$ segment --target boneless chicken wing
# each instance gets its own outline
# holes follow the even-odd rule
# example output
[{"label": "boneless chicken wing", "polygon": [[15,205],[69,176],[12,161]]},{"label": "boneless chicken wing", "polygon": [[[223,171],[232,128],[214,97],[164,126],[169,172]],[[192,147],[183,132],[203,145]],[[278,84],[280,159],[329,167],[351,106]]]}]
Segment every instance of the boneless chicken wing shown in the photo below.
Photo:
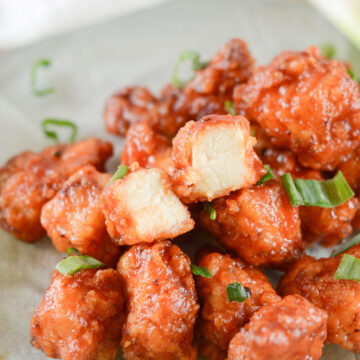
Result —
[{"label": "boneless chicken wing", "polygon": [[187,83],[184,89],[171,85],[165,86],[160,96],[157,100],[148,90],[142,87],[125,88],[108,99],[105,110],[105,121],[108,131],[120,135],[124,135],[131,124],[144,121],[148,122],[155,130],[168,136],[174,136],[181,127],[189,120],[198,120],[207,114],[226,114],[225,102],[232,99],[232,93],[235,85],[240,84],[248,79],[252,71],[254,61],[250,55],[246,43],[239,39],[232,39],[220,49],[218,53],[207,64],[204,69],[197,70],[194,78]]},{"label": "boneless chicken wing", "polygon": [[130,165],[136,161],[140,167],[149,168],[159,168],[170,174],[172,171],[173,166],[172,157],[172,148],[170,140],[164,136],[155,132],[147,122],[141,122],[131,126],[126,136],[125,142],[121,158],[121,164]]},{"label": "boneless chicken wing", "polygon": [[[281,280],[278,290],[283,295],[294,294],[298,294],[306,298],[316,306],[327,311],[328,315],[327,331],[328,341],[338,344],[345,349],[360,353],[360,284],[352,280],[342,280],[334,279],[334,275],[338,267],[343,255],[342,254],[335,257],[329,258],[315,259],[309,256],[302,257],[298,262],[294,264]],[[360,255],[360,248],[357,246],[347,252],[358,258]]]},{"label": "boneless chicken wing", "polygon": [[190,266],[190,260],[179,248],[168,241],[163,241],[148,245],[140,245],[134,246],[122,256],[118,264],[117,268],[126,285],[127,307],[127,319],[124,327],[121,343],[124,359],[129,360],[197,360],[196,348],[192,345],[193,339],[193,332],[199,306],[197,300],[195,285]]},{"label": "boneless chicken wing", "polygon": [[250,188],[235,192],[226,197],[214,200],[212,206],[216,213],[216,219],[212,220],[204,209],[199,216],[199,220],[204,229],[208,231],[227,248],[233,250],[250,264],[257,266],[261,265],[279,267],[296,260],[302,251],[302,240],[300,226],[299,209],[291,206],[286,192],[281,183],[272,180],[260,185],[256,185]]},{"label": "boneless chicken wing", "polygon": [[[264,274],[259,270],[236,258],[218,253],[209,253],[202,257],[198,263],[199,266],[205,267],[211,272],[211,277],[207,278],[200,276],[196,276],[196,281],[199,297],[202,304],[200,324],[197,333],[205,339],[205,347],[200,345],[200,354],[208,357],[212,360],[218,360],[225,359],[229,343],[233,336],[249,321],[251,316],[263,306],[281,300]],[[244,302],[229,301],[227,294],[227,285],[238,282],[243,285],[248,290],[249,296]],[[207,353],[207,346],[206,341],[213,344],[211,351]],[[222,351],[222,357],[218,356]],[[218,350],[214,351],[215,346]]]},{"label": "boneless chicken wing", "polygon": [[319,50],[314,47],[309,47],[303,52],[285,51],[274,59],[270,65],[257,68],[248,82],[235,88],[234,96],[237,110],[241,114],[259,123],[276,146],[290,149],[295,152],[301,165],[315,169],[332,170],[360,144],[360,88],[348,73],[345,64],[335,59],[330,61],[322,57]]},{"label": "boneless chicken wing", "polygon": [[9,161],[3,169],[2,184],[0,195],[0,225],[19,239],[28,242],[35,242],[45,235],[45,230],[41,227],[40,216],[42,206],[53,197],[70,175],[83,166],[89,164],[101,170],[106,160],[112,153],[112,147],[110,143],[94,138],[89,138],[74,144],[54,146],[47,148],[39,154],[24,153],[16,158]]},{"label": "boneless chicken wing", "polygon": [[58,358],[65,360],[115,360],[121,337],[122,326],[124,322],[124,310],[125,304],[122,289],[122,283],[120,277],[116,271],[112,269],[103,270],[87,269],[78,272],[71,276],[63,275],[54,269],[51,282],[38,308],[34,311],[31,321],[31,339],[32,345],[42,350],[47,357]]},{"label": "boneless chicken wing", "polygon": [[249,323],[236,334],[230,343],[227,360],[316,360],[321,357],[323,344],[326,339],[326,323],[327,317],[326,312],[314,306],[308,301],[300,296],[296,295],[286,297],[280,301],[263,307],[252,317]]},{"label": "boneless chicken wing", "polygon": [[55,197],[43,206],[41,214],[41,223],[55,246],[59,251],[66,252],[68,248],[74,247],[83,254],[92,256],[110,266],[115,265],[119,255],[119,248],[112,241],[106,230],[105,221],[101,206],[101,195],[105,185],[109,182],[111,175],[99,172],[92,166],[88,165],[75,172],[64,184]]},{"label": "boneless chicken wing", "polygon": [[103,211],[105,216],[107,229],[111,237],[120,245],[130,245],[145,242],[152,242],[156,240],[162,240],[175,237],[191,230],[194,226],[194,222],[191,218],[189,212],[172,191],[170,178],[162,169],[138,169],[128,174],[122,179],[115,180],[105,188],[103,195]]},{"label": "boneless chicken wing", "polygon": [[181,129],[173,140],[173,156],[174,168],[173,179],[175,191],[185,203],[200,201],[210,201],[216,198],[227,195],[232,191],[253,185],[264,175],[265,171],[260,160],[253,149],[256,139],[250,136],[249,122],[241,116],[222,115],[209,115],[196,122],[190,121]]}]

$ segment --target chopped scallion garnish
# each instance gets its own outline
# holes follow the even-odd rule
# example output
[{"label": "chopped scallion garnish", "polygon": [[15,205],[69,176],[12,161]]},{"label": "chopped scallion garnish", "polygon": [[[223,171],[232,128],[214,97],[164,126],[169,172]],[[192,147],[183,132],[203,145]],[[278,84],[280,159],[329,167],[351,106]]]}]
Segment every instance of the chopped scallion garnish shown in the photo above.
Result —
[{"label": "chopped scallion garnish", "polygon": [[124,360],[122,353],[122,349],[120,346],[117,354],[116,359],[117,360]]},{"label": "chopped scallion garnish", "polygon": [[266,164],[265,163],[264,167],[267,171],[267,172],[257,183],[257,185],[260,185],[272,179],[274,176],[273,172],[270,166]]},{"label": "chopped scallion garnish", "polygon": [[32,65],[31,72],[30,76],[31,88],[33,92],[36,96],[43,96],[54,92],[54,88],[52,87],[45,89],[39,90],[41,89],[37,89],[37,72],[40,66],[41,67],[48,67],[51,65],[51,61],[48,59],[39,59]]},{"label": "chopped scallion garnish", "polygon": [[236,115],[234,107],[233,102],[229,100],[228,99],[225,103],[225,108],[227,112],[233,116],[235,116]]},{"label": "chopped scallion garnish", "polygon": [[347,242],[342,246],[331,254],[330,256],[333,257],[338,255],[342,253],[356,245],[360,243],[360,234],[357,235]]},{"label": "chopped scallion garnish", "polygon": [[71,256],[73,252],[74,253],[77,255],[81,255],[81,253],[75,248],[68,248],[67,253],[68,256]]},{"label": "chopped scallion garnish", "polygon": [[243,287],[239,282],[235,282],[235,283],[228,284],[226,288],[228,299],[231,301],[240,302],[244,302],[251,294],[251,293],[250,289]]},{"label": "chopped scallion garnish", "polygon": [[129,170],[128,166],[124,165],[120,164],[122,165],[119,165],[116,171],[112,177],[109,182],[110,183],[118,179],[120,179],[124,178],[127,174]]},{"label": "chopped scallion garnish", "polygon": [[351,78],[356,81],[360,84],[360,80],[358,79],[357,78],[355,74],[351,69],[347,69],[347,71]]},{"label": "chopped scallion garnish", "polygon": [[70,137],[70,141],[72,144],[75,140],[77,135],[77,131],[78,131],[77,125],[72,122],[71,121],[58,119],[49,118],[44,120],[43,119],[42,126],[43,130],[46,136],[52,139],[53,139],[58,143],[60,142],[59,139],[57,132],[48,129],[49,126],[66,127],[68,127],[72,129],[72,133]]},{"label": "chopped scallion garnish", "polygon": [[342,259],[334,276],[334,280],[335,279],[354,280],[360,282],[360,259],[348,254],[345,254],[342,258]]},{"label": "chopped scallion garnish", "polygon": [[77,272],[83,269],[91,269],[103,267],[104,265],[103,263],[92,257],[87,255],[78,255],[74,256],[70,256],[60,261],[56,266],[56,270],[62,274],[67,275],[72,275]]},{"label": "chopped scallion garnish", "polygon": [[191,268],[194,275],[198,275],[206,278],[210,278],[211,276],[211,274],[208,268],[195,265],[196,264],[190,264]]},{"label": "chopped scallion garnish", "polygon": [[309,206],[314,206],[326,208],[330,208],[338,206],[344,203],[352,197],[354,196],[354,193],[340,170],[332,180],[330,179],[321,181],[317,180],[308,180],[298,179],[292,180],[291,175],[287,173],[281,176],[281,179],[286,191],[291,204],[294,207],[302,205]]},{"label": "chopped scallion garnish", "polygon": [[256,134],[255,129],[254,127],[250,127],[250,135],[254,137],[255,137]]},{"label": "chopped scallion garnish", "polygon": [[183,51],[179,56],[177,64],[175,66],[172,80],[172,84],[180,88],[183,88],[189,80],[190,81],[194,76],[193,74],[192,78],[186,81],[180,80],[178,76],[178,73],[183,63],[187,61],[191,61],[192,69],[194,71],[203,69],[203,68],[208,64],[200,61],[200,56],[197,52],[193,51]]},{"label": "chopped scallion garnish", "polygon": [[321,46],[320,49],[322,55],[329,60],[333,59],[335,55],[335,49],[334,45],[330,44],[325,44]]},{"label": "chopped scallion garnish", "polygon": [[213,207],[212,204],[207,202],[207,203],[204,204],[204,210],[209,216],[211,220],[216,220],[216,215],[217,217],[216,211]]}]

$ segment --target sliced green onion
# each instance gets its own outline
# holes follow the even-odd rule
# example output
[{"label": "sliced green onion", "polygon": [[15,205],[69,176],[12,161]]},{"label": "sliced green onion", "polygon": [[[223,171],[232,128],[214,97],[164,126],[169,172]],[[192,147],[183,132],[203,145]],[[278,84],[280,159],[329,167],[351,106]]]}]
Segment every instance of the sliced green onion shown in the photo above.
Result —
[{"label": "sliced green onion", "polygon": [[316,180],[311,180],[295,179],[293,182],[291,175],[287,173],[281,176],[282,182],[289,198],[290,202],[293,207],[301,205],[310,206],[314,206],[326,208],[330,208],[338,206],[344,203],[352,197],[354,196],[354,193],[340,170],[334,178],[322,181]]},{"label": "sliced green onion", "polygon": [[233,102],[229,100],[228,99],[225,103],[225,108],[227,112],[233,116],[235,116],[236,115],[234,107]]},{"label": "sliced green onion", "polygon": [[128,166],[124,165],[120,164],[122,165],[119,165],[116,171],[112,177],[109,182],[110,183],[118,179],[120,179],[124,178],[127,174],[129,170]]},{"label": "sliced green onion", "polygon": [[331,254],[330,256],[333,257],[338,255],[346,251],[356,245],[360,243],[360,234],[357,235],[347,242],[342,246]]},{"label": "sliced green onion", "polygon": [[329,60],[333,59],[335,55],[335,49],[334,45],[330,44],[325,44],[321,46],[320,49],[322,55]]},{"label": "sliced green onion", "polygon": [[270,166],[266,164],[265,163],[264,167],[267,171],[267,172],[257,183],[257,185],[260,185],[272,179],[274,176],[273,172]]},{"label": "sliced green onion", "polygon": [[335,279],[354,280],[360,282],[360,259],[348,254],[345,254],[342,258],[342,259],[334,276],[334,280]]},{"label": "sliced green onion", "polygon": [[357,78],[355,74],[351,69],[347,69],[347,71],[350,76],[353,80],[357,81],[358,84],[360,84],[360,80],[358,79]]},{"label": "sliced green onion", "polygon": [[45,89],[40,90],[36,88],[37,78],[37,72],[39,67],[48,67],[51,65],[51,61],[48,59],[38,59],[32,66],[30,76],[31,88],[34,95],[39,96],[43,96],[54,92],[54,88],[52,87]]},{"label": "sliced green onion", "polygon": [[290,174],[286,173],[281,176],[281,178],[282,182],[287,193],[290,203],[292,207],[296,207],[304,204],[301,194],[300,194],[295,185]]},{"label": "sliced green onion", "polygon": [[217,217],[216,211],[213,207],[211,203],[205,203],[204,206],[204,210],[209,216],[211,220],[216,220],[216,215]]},{"label": "sliced green onion", "polygon": [[83,269],[90,269],[99,268],[104,266],[104,264],[96,259],[90,256],[84,255],[79,256],[70,256],[60,261],[56,266],[56,270],[62,274],[67,275],[71,275]]},{"label": "sliced green onion", "polygon": [[208,268],[195,265],[196,264],[190,264],[191,268],[194,275],[198,275],[206,278],[210,278],[211,276],[211,274]]},{"label": "sliced green onion", "polygon": [[48,129],[48,126],[68,127],[72,129],[72,133],[70,137],[70,141],[72,144],[75,140],[77,135],[77,131],[78,131],[77,125],[70,121],[66,120],[62,120],[58,119],[49,118],[44,120],[43,119],[42,126],[43,130],[46,136],[56,141],[56,143],[60,143],[59,138],[57,132]]},{"label": "sliced green onion", "polygon": [[75,248],[68,248],[67,253],[68,256],[71,256],[72,253],[75,253],[77,255],[81,255],[81,253]]},{"label": "sliced green onion", "polygon": [[228,298],[230,301],[239,302],[244,302],[250,295],[250,289],[247,289],[242,286],[243,285],[238,282],[228,284],[226,288]]},{"label": "sliced green onion", "polygon": [[254,128],[252,127],[250,127],[250,135],[254,137],[255,137],[256,133]]},{"label": "sliced green onion", "polygon": [[186,85],[186,83],[192,79],[193,79],[194,75],[188,80],[186,81],[179,80],[178,73],[183,63],[187,61],[191,61],[192,65],[192,69],[195,73],[195,70],[200,70],[204,68],[204,67],[208,64],[200,61],[200,56],[197,52],[193,51],[183,51],[179,56],[177,64],[175,66],[172,80],[172,84],[177,87],[182,88]]}]

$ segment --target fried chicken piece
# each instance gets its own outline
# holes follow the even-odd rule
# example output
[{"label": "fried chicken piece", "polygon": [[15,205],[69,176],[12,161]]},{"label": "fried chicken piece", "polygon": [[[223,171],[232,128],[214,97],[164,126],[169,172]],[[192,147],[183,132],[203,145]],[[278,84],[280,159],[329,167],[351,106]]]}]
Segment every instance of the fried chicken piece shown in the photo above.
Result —
[{"label": "fried chicken piece", "polygon": [[125,135],[132,124],[149,119],[150,114],[150,110],[154,107],[158,100],[152,95],[148,89],[140,86],[136,86],[132,87],[126,87],[113,95],[108,99],[105,107],[104,116],[107,131],[119,135]]},{"label": "fried chicken piece", "polygon": [[193,229],[194,223],[190,216],[189,212],[172,191],[170,178],[162,169],[139,169],[127,175],[122,179],[115,180],[105,188],[103,195],[103,211],[105,216],[107,229],[109,234],[118,245],[131,245],[143,242],[152,242],[156,240],[172,239]]},{"label": "fried chicken piece", "polygon": [[126,322],[124,326],[121,344],[125,360],[191,360],[197,360],[197,351],[192,344],[194,327],[199,307],[189,259],[180,249],[169,241],[162,241],[149,245],[140,245],[134,246],[120,258],[117,268],[126,286],[126,294],[128,301],[127,309],[128,313]]},{"label": "fried chicken piece", "polygon": [[10,232],[17,238],[26,242],[34,242],[40,239],[45,235],[45,231],[41,225],[40,220],[41,208],[48,201],[53,198],[69,176],[80,168],[88,164],[92,165],[101,170],[106,160],[112,153],[112,147],[110,143],[94,138],[89,138],[74,144],[47,147],[41,154],[34,154],[26,152],[10,160],[2,169],[2,187],[0,195],[0,224],[4,230]]},{"label": "fried chicken piece", "polygon": [[316,360],[321,357],[323,345],[326,338],[326,326],[327,316],[326,312],[316,307],[299,295],[291,296],[286,297],[280,301],[263,307],[252,317],[249,323],[236,334],[230,343],[228,354],[228,360],[287,360],[291,359],[302,360]]},{"label": "fried chicken piece", "polygon": [[[328,315],[327,331],[328,335],[328,341],[335,343],[348,350],[360,353],[360,283],[350,280],[340,280],[334,279],[334,275],[342,258],[343,253],[335,257],[318,259],[308,256],[302,257],[298,262],[294,264],[281,280],[278,290],[282,295],[294,294],[298,294],[306,298],[316,306],[327,311]],[[360,258],[360,247],[354,247],[346,252]]]},{"label": "fried chicken piece", "polygon": [[155,132],[147,122],[140,122],[142,123],[137,123],[131,126],[126,136],[125,143],[121,158],[121,164],[130,165],[136,161],[141,167],[148,168],[158,168],[162,169],[169,174],[172,172],[173,165],[172,158],[172,148],[170,140],[164,136]]},{"label": "fried chicken piece", "polygon": [[299,213],[298,209],[291,206],[286,192],[281,183],[272,180],[260,185],[256,185],[251,188],[241,190],[233,193],[228,196],[213,201],[212,206],[216,212],[216,220],[211,220],[208,213],[204,210],[199,214],[199,221],[203,228],[208,231],[227,248],[234,251],[250,264],[256,266],[263,266],[282,267],[298,258],[302,250],[302,242]]},{"label": "fried chicken piece", "polygon": [[58,358],[65,360],[115,360],[119,346],[124,318],[124,310],[125,306],[121,278],[115,270],[111,269],[102,270],[92,269],[86,269],[78,272],[71,276],[63,275],[57,271],[53,271],[51,283],[44,296],[38,308],[34,312],[31,319],[31,344],[44,352],[47,357]]},{"label": "fried chicken piece", "polygon": [[357,83],[349,75],[345,64],[337,60],[328,60],[322,57],[319,50],[314,47],[309,47],[303,52],[285,51],[278,56],[267,66],[263,66],[255,69],[253,75],[246,84],[238,86],[234,91],[234,98],[237,111],[251,120],[255,120],[260,124],[276,146],[294,151],[301,165],[315,169],[332,170],[360,144],[360,89]]},{"label": "fried chicken piece", "polygon": [[111,175],[98,172],[94,167],[89,165],[82,168],[73,174],[64,184],[55,197],[43,206],[41,214],[41,223],[54,245],[59,251],[66,252],[68,248],[73,247],[83,254],[89,255],[101,261],[109,266],[114,266],[119,256],[119,248],[112,241],[106,230],[105,221],[101,206],[101,195],[105,185],[109,182]]},{"label": "fried chicken piece", "polygon": [[265,173],[264,169],[260,160],[253,149],[256,139],[250,136],[249,122],[241,116],[221,115],[212,115],[202,118],[199,122],[190,121],[181,129],[173,140],[173,151],[172,156],[175,168],[173,175],[174,189],[183,202],[188,203],[199,201],[210,201],[216,198],[227,195],[232,191],[250,186],[257,182]]},{"label": "fried chicken piece", "polygon": [[[200,300],[202,304],[201,317],[199,328],[200,336],[205,338],[208,343],[204,346],[200,346],[200,355],[206,356],[210,356],[210,360],[218,360],[225,359],[228,346],[230,341],[233,337],[250,319],[253,314],[263,306],[281,300],[266,277],[260,270],[248,265],[240,259],[233,258],[229,255],[223,255],[219,253],[210,253],[201,258],[198,265],[207,268],[211,274],[211,278],[207,278],[200,276],[196,277],[197,288]],[[249,289],[250,297],[243,302],[236,302],[228,300],[226,288],[226,285],[237,282]],[[208,351],[209,343],[213,344],[211,351]]]},{"label": "fried chicken piece", "polygon": [[196,71],[194,79],[187,83],[184,89],[180,89],[172,85],[165,86],[160,96],[157,100],[148,90],[141,87],[126,88],[113,96],[108,100],[105,111],[105,123],[109,132],[121,135],[125,135],[129,125],[138,122],[147,121],[155,131],[171,137],[188,121],[201,119],[204,115],[215,114],[226,114],[225,102],[232,99],[232,95],[235,85],[240,84],[248,79],[251,75],[254,61],[250,55],[246,43],[239,39],[232,39],[220,49],[218,53],[214,56],[204,69]]}]

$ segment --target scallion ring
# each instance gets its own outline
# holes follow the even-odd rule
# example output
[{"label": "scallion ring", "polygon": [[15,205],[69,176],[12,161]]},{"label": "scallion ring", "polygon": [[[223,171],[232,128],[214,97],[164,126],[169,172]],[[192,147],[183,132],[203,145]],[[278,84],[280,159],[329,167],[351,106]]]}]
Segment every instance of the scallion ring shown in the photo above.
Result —
[{"label": "scallion ring", "polygon": [[340,170],[335,177],[331,179],[321,181],[317,180],[292,179],[291,175],[287,173],[281,176],[281,179],[286,191],[291,204],[294,207],[302,205],[309,206],[315,206],[325,208],[332,208],[341,205],[354,196],[354,193]]},{"label": "scallion ring", "polygon": [[360,259],[348,254],[343,255],[343,256],[341,261],[334,276],[334,279],[353,280],[360,282]]},{"label": "scallion ring", "polygon": [[48,59],[38,59],[32,66],[30,76],[30,80],[32,92],[37,96],[42,96],[47,95],[53,93],[55,89],[52,87],[48,87],[50,88],[39,90],[41,89],[37,89],[37,73],[39,68],[42,67],[48,67],[51,65],[51,61]]},{"label": "scallion ring", "polygon": [[273,172],[270,166],[266,164],[265,163],[264,167],[267,171],[265,175],[257,182],[257,185],[260,185],[272,179],[274,176]]},{"label": "scallion ring", "polygon": [[179,88],[183,88],[189,80],[190,81],[194,76],[193,74],[192,78],[187,81],[180,80],[178,74],[181,67],[183,63],[187,61],[191,61],[192,66],[192,70],[194,71],[203,69],[203,68],[208,64],[200,61],[200,56],[197,52],[193,51],[183,51],[179,56],[177,63],[175,66],[172,80],[172,84],[177,87]]},{"label": "scallion ring", "polygon": [[236,115],[234,107],[233,102],[229,100],[228,99],[225,103],[225,108],[227,112],[233,116],[235,116]]},{"label": "scallion ring", "polygon": [[360,243],[360,234],[359,234],[355,236],[338,249],[333,252],[333,253],[329,256],[334,257],[346,251],[356,245]]},{"label": "scallion ring", "polygon": [[112,177],[109,182],[110,183],[118,179],[121,179],[126,176],[129,170],[128,166],[124,165],[120,164],[122,165],[119,165],[116,171]]},{"label": "scallion ring", "polygon": [[52,126],[63,127],[67,127],[72,129],[72,133],[70,137],[70,142],[73,143],[76,139],[78,130],[77,125],[72,122],[68,120],[64,120],[51,118],[48,118],[42,121],[42,128],[46,136],[56,141],[56,143],[60,143],[59,137],[56,131],[52,130],[51,130],[47,127]]},{"label": "scallion ring", "polygon": [[239,302],[244,302],[250,295],[251,297],[251,290],[248,288],[243,287],[242,283],[236,282],[234,283],[228,284],[226,288],[228,298],[230,301]]},{"label": "scallion ring", "polygon": [[211,220],[216,220],[217,215],[216,212],[216,211],[212,205],[212,204],[207,202],[207,203],[204,204],[204,210],[209,216]]},{"label": "scallion ring", "polygon": [[67,253],[68,256],[71,256],[73,252],[74,254],[75,252],[75,254],[80,256],[82,254],[75,248],[68,248]]},{"label": "scallion ring", "polygon": [[330,60],[334,58],[335,54],[335,49],[334,45],[330,44],[325,44],[320,47],[321,54],[327,59]]},{"label": "scallion ring", "polygon": [[210,278],[211,276],[211,274],[208,268],[200,266],[194,264],[190,264],[191,268],[194,275],[201,276],[206,278]]},{"label": "scallion ring", "polygon": [[90,256],[86,255],[79,255],[81,256],[75,255],[77,256],[70,256],[60,261],[56,266],[57,271],[64,275],[72,275],[77,272],[84,269],[89,269],[100,268],[104,266],[104,264],[98,260]]}]

